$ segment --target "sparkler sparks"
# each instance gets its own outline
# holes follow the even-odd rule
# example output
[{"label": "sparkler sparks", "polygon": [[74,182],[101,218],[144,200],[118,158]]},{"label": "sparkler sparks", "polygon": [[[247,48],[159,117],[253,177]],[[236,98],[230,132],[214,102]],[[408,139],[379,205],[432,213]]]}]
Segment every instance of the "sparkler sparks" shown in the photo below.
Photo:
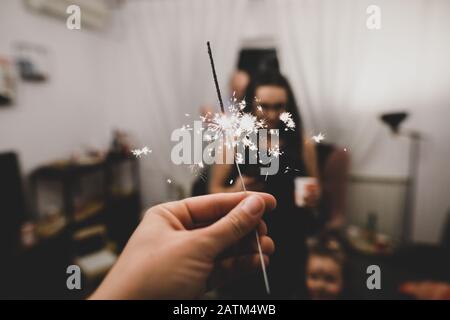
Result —
[{"label": "sparkler sparks", "polygon": [[282,152],[281,152],[278,145],[275,146],[270,148],[269,148],[268,152],[270,156],[277,158],[280,158],[278,157],[284,153]]},{"label": "sparkler sparks", "polygon": [[[218,98],[220,105],[222,113],[222,117],[226,116],[219,86],[215,69],[214,62],[210,45],[209,40],[207,43],[209,57],[214,80]],[[248,130],[252,128],[252,132],[255,124],[256,126],[256,121],[252,118],[248,119],[247,117],[242,127],[235,128],[235,131],[231,131],[232,125],[231,128],[227,126],[228,131],[227,133],[234,137],[238,136],[239,137],[244,133],[249,134]],[[267,294],[270,294],[270,288],[269,284],[260,242],[258,233],[259,232],[255,231],[256,240],[259,253],[260,260],[263,273],[266,290]],[[246,191],[246,187],[243,180],[238,161],[235,161],[237,170],[243,187],[244,191]],[[240,111],[241,113],[245,107],[245,100],[239,104],[238,116]],[[223,130],[223,127],[218,126],[218,130]],[[226,125],[231,125],[227,120]],[[233,113],[237,110],[229,110]],[[249,122],[253,124],[249,127]],[[241,124],[241,120],[237,123]],[[239,132],[238,129],[242,129]],[[232,100],[235,102],[235,99]]]},{"label": "sparkler sparks", "polygon": [[280,116],[279,118],[286,126],[285,130],[294,130],[295,128],[295,123],[293,119],[292,118],[292,114],[288,112],[283,112]]},{"label": "sparkler sparks", "polygon": [[144,147],[140,149],[135,149],[131,151],[133,155],[137,157],[138,158],[140,158],[142,154],[146,155],[152,153],[152,151],[150,148],[149,150],[147,146]]},{"label": "sparkler sparks", "polygon": [[300,171],[300,170],[295,168],[291,168],[288,166],[287,165],[284,171],[285,174],[291,171],[301,172]]},{"label": "sparkler sparks", "polygon": [[325,139],[325,135],[320,132],[319,134],[312,137],[312,138],[316,143],[320,143],[321,141]]},{"label": "sparkler sparks", "polygon": [[250,137],[250,134],[257,133],[259,129],[262,129],[267,127],[263,119],[259,119],[252,114],[243,112],[242,101],[237,103],[235,97],[228,107],[228,114],[218,113],[211,114],[211,117],[200,117],[201,121],[206,124],[206,132],[203,138],[207,141],[214,141],[224,136],[227,138],[227,148],[232,148],[241,145],[247,147],[251,150],[257,150],[257,146]]},{"label": "sparkler sparks", "polygon": [[243,157],[241,153],[237,152],[236,155],[235,160],[237,164],[242,164],[244,162]]},{"label": "sparkler sparks", "polygon": [[206,182],[207,180],[207,176],[204,171],[203,168],[204,168],[204,164],[201,162],[197,163],[199,164],[194,164],[189,166],[190,170],[195,176],[199,176],[202,181]]}]

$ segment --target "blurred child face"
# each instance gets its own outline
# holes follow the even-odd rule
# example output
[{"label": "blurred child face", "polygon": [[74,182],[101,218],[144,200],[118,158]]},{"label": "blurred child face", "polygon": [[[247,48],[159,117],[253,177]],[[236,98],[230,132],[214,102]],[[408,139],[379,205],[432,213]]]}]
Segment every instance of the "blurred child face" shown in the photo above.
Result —
[{"label": "blurred child face", "polygon": [[324,300],[337,299],[341,293],[343,287],[342,268],[336,261],[328,257],[314,255],[308,258],[306,277],[307,288],[311,299],[316,300]]},{"label": "blurred child face", "polygon": [[287,93],[285,89],[278,86],[269,85],[265,86],[259,86],[256,90],[256,96],[259,102],[259,104],[262,108],[263,114],[257,110],[254,110],[254,113],[259,117],[265,119],[268,129],[275,129],[279,128],[280,120],[279,118],[281,114],[286,111],[287,97]]}]

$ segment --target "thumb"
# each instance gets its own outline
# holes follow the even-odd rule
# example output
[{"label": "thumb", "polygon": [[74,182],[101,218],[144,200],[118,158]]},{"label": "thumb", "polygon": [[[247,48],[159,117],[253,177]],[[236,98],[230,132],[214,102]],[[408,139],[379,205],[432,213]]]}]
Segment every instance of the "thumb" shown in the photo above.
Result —
[{"label": "thumb", "polygon": [[245,236],[257,227],[260,222],[266,206],[263,198],[257,195],[250,195],[244,199],[232,210],[228,214],[212,225],[204,229],[208,236],[213,238],[215,254],[219,254],[220,253],[229,247],[237,243]]}]

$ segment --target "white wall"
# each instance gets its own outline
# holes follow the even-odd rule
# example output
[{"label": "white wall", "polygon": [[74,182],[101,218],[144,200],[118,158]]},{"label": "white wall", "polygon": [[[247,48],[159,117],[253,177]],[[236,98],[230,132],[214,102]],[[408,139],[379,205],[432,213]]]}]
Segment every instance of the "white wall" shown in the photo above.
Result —
[{"label": "white wall", "polygon": [[[319,84],[308,87],[311,96],[320,92],[312,106],[321,126],[315,127],[311,122],[313,132],[324,131],[329,142],[336,142],[348,147],[353,159],[351,171],[357,175],[394,178],[404,178],[407,174],[408,149],[409,141],[403,137],[393,137],[388,130],[378,119],[379,114],[392,110],[408,110],[411,115],[402,127],[420,131],[424,136],[421,146],[419,174],[414,216],[413,237],[416,241],[435,242],[439,240],[450,204],[448,189],[450,182],[450,172],[446,164],[450,159],[450,149],[447,144],[450,137],[450,128],[447,124],[450,114],[450,37],[450,2],[443,0],[380,0],[375,2],[358,0],[335,1],[318,0],[314,1],[284,1],[288,11],[304,10],[290,16],[303,21],[299,24],[292,20],[288,25],[292,28],[304,28],[297,53],[297,60],[307,57],[311,58],[308,65],[290,64],[279,51],[281,67],[289,75],[298,72],[296,68],[303,67],[303,79],[315,79]],[[253,0],[247,23],[243,31],[245,43],[268,44],[278,46],[281,40],[276,30],[273,11],[275,0]],[[382,14],[382,29],[374,32],[366,29],[366,8],[371,4],[379,4]],[[368,196],[373,203],[364,203],[383,217],[395,211],[389,210],[379,212],[385,200],[379,192]],[[363,201],[358,192],[350,195],[350,208],[356,209],[361,217],[366,217],[368,211],[358,206]],[[354,84],[349,80],[354,70],[361,71],[361,76]],[[341,96],[332,94],[342,89]],[[296,83],[300,87],[311,83]],[[355,110],[345,111],[353,106]],[[333,118],[333,111],[339,113]],[[357,124],[362,124],[360,132]],[[344,101],[349,104],[340,106]]]},{"label": "white wall", "polygon": [[0,109],[0,150],[13,149],[19,152],[23,169],[27,171],[46,161],[66,156],[72,151],[86,144],[101,146],[105,144],[109,133],[102,120],[106,110],[101,100],[104,93],[103,81],[108,75],[101,72],[102,62],[113,41],[103,35],[92,32],[69,31],[65,26],[65,22],[32,14],[26,11],[22,1],[7,0],[0,3],[0,51],[2,55],[8,55],[12,60],[14,53],[14,45],[20,40],[45,46],[48,50],[49,72],[50,80],[45,83],[27,83],[17,79],[17,100],[15,106]]},{"label": "white wall", "polygon": [[[14,46],[19,41],[34,43],[48,48],[49,81],[45,83],[29,83],[16,79],[17,91],[17,101],[12,107],[0,108],[0,151],[13,150],[19,153],[22,169],[25,174],[36,167],[46,162],[67,157],[73,152],[80,152],[86,147],[106,148],[110,141],[112,128],[119,128],[129,131],[138,145],[145,142],[145,137],[152,133],[145,106],[139,103],[139,97],[126,95],[136,93],[129,81],[131,76],[127,72],[125,36],[121,20],[116,17],[111,27],[104,31],[94,31],[87,29],[70,31],[66,28],[65,21],[31,13],[25,9],[23,1],[11,0],[1,0],[0,5],[0,54],[13,59],[15,52]],[[144,206],[154,201],[150,174],[143,174],[144,194]]]},{"label": "white wall", "polygon": [[271,16],[271,13],[266,0],[250,0],[250,4],[251,9],[247,10],[245,23],[242,29],[242,46],[247,48],[272,48],[276,46],[276,33]]}]

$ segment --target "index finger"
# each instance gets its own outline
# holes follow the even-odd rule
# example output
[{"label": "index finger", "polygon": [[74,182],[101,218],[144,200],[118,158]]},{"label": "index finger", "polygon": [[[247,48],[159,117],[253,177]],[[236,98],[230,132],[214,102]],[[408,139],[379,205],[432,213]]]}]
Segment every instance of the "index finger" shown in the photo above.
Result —
[{"label": "index finger", "polygon": [[[253,194],[257,194],[263,199],[268,210],[273,210],[276,206],[276,199],[270,194],[258,192],[250,192],[229,193],[221,193],[195,197],[190,198],[167,204],[168,208],[183,224],[187,228],[193,227],[199,224],[211,223],[218,220],[227,214],[243,200],[248,196]],[[182,205],[175,210],[175,208],[171,208],[172,205]]]}]

